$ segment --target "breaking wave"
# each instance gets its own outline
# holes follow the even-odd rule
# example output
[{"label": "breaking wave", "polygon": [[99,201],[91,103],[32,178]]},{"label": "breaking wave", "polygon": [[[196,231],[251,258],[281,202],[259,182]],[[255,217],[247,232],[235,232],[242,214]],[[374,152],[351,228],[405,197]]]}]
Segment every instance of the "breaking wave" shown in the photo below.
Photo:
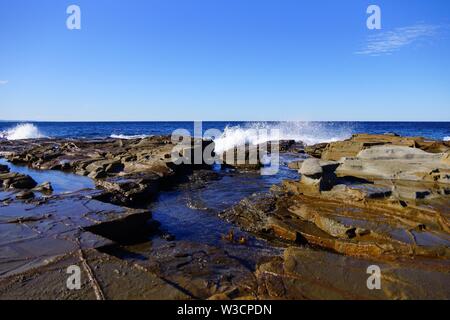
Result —
[{"label": "breaking wave", "polygon": [[29,123],[22,123],[24,124],[19,124],[17,125],[13,128],[0,132],[0,138],[11,140],[36,139],[41,138],[45,138],[46,136],[41,133],[38,128],[38,127],[33,124]]},{"label": "breaking wave", "polygon": [[[351,128],[341,126],[337,127],[331,123],[305,122],[287,122],[271,123],[259,122],[250,124],[243,126],[227,126],[220,137],[214,140],[215,144],[215,152],[220,153],[240,145],[250,144],[255,145],[269,141],[282,140],[290,140],[301,141],[307,145],[311,145],[323,142],[331,142],[346,139],[352,135]],[[278,133],[274,129],[278,129]]]},{"label": "breaking wave", "polygon": [[447,137],[444,137],[443,141],[450,141],[450,136],[445,136]]},{"label": "breaking wave", "polygon": [[110,138],[119,139],[129,140],[132,139],[141,139],[146,138],[152,136],[150,135],[130,135],[116,134],[112,134],[111,133]]}]

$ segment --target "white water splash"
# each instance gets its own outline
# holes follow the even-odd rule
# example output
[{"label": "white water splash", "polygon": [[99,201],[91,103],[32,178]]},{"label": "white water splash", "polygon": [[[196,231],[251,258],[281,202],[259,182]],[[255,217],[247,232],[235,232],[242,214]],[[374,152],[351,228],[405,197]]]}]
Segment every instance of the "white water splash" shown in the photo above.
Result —
[{"label": "white water splash", "polygon": [[112,134],[111,133],[110,138],[119,139],[129,140],[132,139],[141,139],[149,137],[151,137],[151,135],[130,135],[116,134]]},{"label": "white water splash", "polygon": [[450,136],[445,136],[447,137],[444,137],[443,141],[450,141]]},{"label": "white water splash", "polygon": [[38,128],[38,127],[32,124],[28,123],[22,123],[24,124],[19,124],[17,125],[13,128],[0,132],[0,138],[3,138],[9,140],[15,140],[32,139],[45,138],[46,136],[41,133]]},{"label": "white water splash", "polygon": [[[255,145],[269,141],[278,140],[291,140],[300,141],[308,145],[311,145],[323,142],[330,142],[347,139],[352,135],[350,128],[328,126],[324,124],[315,122],[293,122],[263,123],[259,122],[250,124],[243,126],[227,126],[220,137],[215,140],[215,152],[220,153],[238,146],[248,144]],[[267,130],[267,135],[259,135],[258,130]],[[277,136],[275,131],[272,132],[273,129],[278,129],[279,135]]]}]

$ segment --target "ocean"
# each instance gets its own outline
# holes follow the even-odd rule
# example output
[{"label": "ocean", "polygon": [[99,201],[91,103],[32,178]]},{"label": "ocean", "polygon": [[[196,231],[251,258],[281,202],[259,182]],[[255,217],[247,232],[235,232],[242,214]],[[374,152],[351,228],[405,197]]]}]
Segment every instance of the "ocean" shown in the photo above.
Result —
[{"label": "ocean", "polygon": [[[450,140],[450,122],[202,122],[203,132],[209,129],[217,129],[221,131],[221,136],[216,139],[216,147],[224,149],[247,142],[252,143],[260,142],[261,138],[254,131],[258,129],[279,130],[279,138],[284,139],[291,139],[303,141],[307,144],[335,141],[345,139],[356,133],[370,133],[374,134],[395,133],[404,136],[420,136],[437,140]],[[16,140],[21,139],[53,137],[66,138],[105,138],[109,137],[129,139],[155,135],[168,135],[177,129],[185,129],[194,134],[194,122],[188,122],[18,122],[2,121],[0,125],[0,139]]]}]

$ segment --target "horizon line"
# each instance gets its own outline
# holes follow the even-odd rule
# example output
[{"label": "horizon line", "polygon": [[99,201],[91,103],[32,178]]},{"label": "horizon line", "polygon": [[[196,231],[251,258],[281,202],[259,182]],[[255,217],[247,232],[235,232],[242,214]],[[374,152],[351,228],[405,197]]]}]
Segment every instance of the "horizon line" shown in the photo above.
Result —
[{"label": "horizon line", "polygon": [[380,122],[392,122],[427,123],[450,122],[450,120],[1,120],[0,118],[0,122],[6,123],[8,122],[25,123],[29,122],[36,123],[99,123],[138,123],[161,122],[206,122],[204,123],[213,122],[371,122],[375,123]]}]

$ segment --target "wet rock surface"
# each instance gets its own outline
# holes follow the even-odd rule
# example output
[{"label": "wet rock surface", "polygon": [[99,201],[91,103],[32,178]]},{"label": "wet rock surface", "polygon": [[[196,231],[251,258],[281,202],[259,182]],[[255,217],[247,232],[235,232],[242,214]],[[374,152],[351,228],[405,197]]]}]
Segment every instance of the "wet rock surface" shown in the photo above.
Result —
[{"label": "wet rock surface", "polygon": [[44,182],[36,186],[33,190],[36,191],[43,193],[50,194],[53,192],[53,188],[50,182]]},{"label": "wet rock surface", "polygon": [[[160,136],[141,139],[124,140],[120,139],[90,140],[76,140],[54,139],[17,141],[13,149],[9,141],[1,141],[0,148],[4,149],[3,153],[6,159],[14,164],[25,165],[35,169],[48,170],[58,170],[71,172],[94,179],[98,187],[106,191],[101,199],[120,205],[129,206],[139,206],[157,193],[160,187],[168,183],[179,175],[183,175],[197,167],[209,167],[205,164],[194,164],[194,157],[192,153],[197,139],[191,139],[192,147],[186,146],[179,149],[180,156],[190,157],[190,163],[183,165],[174,165],[171,155],[175,146],[169,137]],[[27,177],[19,176],[15,177],[8,173],[0,175],[0,180],[3,184],[8,183],[7,187],[12,183],[30,188],[32,181],[25,180]],[[206,141],[196,142],[203,151],[211,142]],[[10,182],[12,177],[14,182]]]},{"label": "wet rock surface", "polygon": [[52,258],[72,252],[81,248],[95,248],[124,239],[136,239],[152,231],[148,223],[152,214],[145,210],[128,209],[100,202],[92,199],[93,192],[79,193],[31,200],[26,203],[20,202],[13,202],[0,206],[0,227],[2,231],[0,235],[0,275],[4,276],[33,268]]},{"label": "wet rock surface", "polygon": [[[0,241],[0,298],[6,299],[206,299],[212,296],[216,299],[232,299],[245,296],[255,297],[255,277],[246,263],[232,256],[220,248],[195,242],[179,241],[171,234],[159,229],[160,223],[152,219],[152,214],[145,207],[163,190],[186,181],[191,188],[203,188],[206,182],[220,179],[220,175],[212,171],[205,165],[173,165],[169,156],[173,146],[164,137],[131,141],[77,141],[51,140],[18,142],[22,147],[15,146],[14,151],[7,154],[7,159],[18,165],[25,165],[42,170],[64,170],[95,179],[98,190],[82,190],[67,194],[52,194],[52,182],[31,183],[22,191],[8,185],[4,192],[0,192],[3,205],[0,209],[2,235]],[[81,266],[82,290],[68,290],[65,285],[68,276],[65,270],[72,265]],[[160,239],[161,244],[147,252],[131,253],[127,250],[135,247],[134,243],[148,243],[150,238]],[[9,167],[5,166],[3,171],[18,181],[28,176],[9,172]],[[193,149],[179,151],[185,156]]]},{"label": "wet rock surface", "polygon": [[[280,141],[278,148],[283,155],[282,166],[298,172],[298,178],[277,182],[266,193],[268,180],[256,180],[254,171],[264,165],[248,163],[249,154],[262,146],[246,146],[243,165],[227,164],[219,172],[206,163],[176,165],[170,156],[174,146],[167,136],[136,139],[75,140],[51,139],[16,141],[0,141],[0,152],[11,163],[36,169],[71,172],[94,180],[97,189],[80,190],[65,194],[53,192],[53,182],[40,180],[39,184],[29,175],[15,171],[0,163],[0,275],[0,298],[5,299],[444,299],[450,299],[449,143],[394,135],[368,135],[362,134],[345,141],[309,146],[293,141]],[[82,283],[80,291],[66,288],[67,268],[72,265],[80,266]],[[381,269],[381,290],[370,290],[367,286],[367,268],[374,265]],[[193,144],[177,151],[180,156],[192,156],[198,147],[201,151],[211,143],[203,140],[198,144]],[[203,214],[203,220],[195,220],[194,215]]]}]

